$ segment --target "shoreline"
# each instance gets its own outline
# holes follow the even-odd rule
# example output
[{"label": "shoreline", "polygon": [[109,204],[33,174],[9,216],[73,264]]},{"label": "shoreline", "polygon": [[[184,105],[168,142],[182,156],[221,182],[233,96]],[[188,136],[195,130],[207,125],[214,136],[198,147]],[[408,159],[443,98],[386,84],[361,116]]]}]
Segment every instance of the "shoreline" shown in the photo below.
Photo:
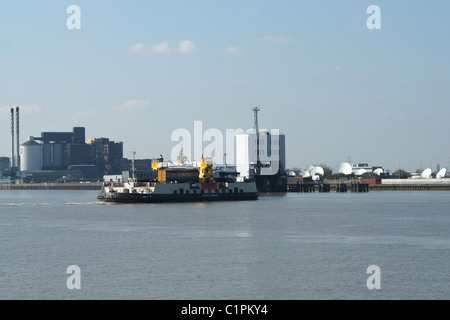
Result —
[{"label": "shoreline", "polygon": [[[101,191],[102,182],[96,182],[94,183],[41,183],[19,184],[10,184],[0,185],[0,190],[92,190]],[[368,191],[450,191],[450,184],[426,184],[422,183],[418,184],[405,183],[405,184],[398,183],[396,184],[368,184]],[[330,192],[336,192],[337,185],[333,183],[330,183]],[[319,188],[317,184],[311,192],[319,192]],[[294,193],[291,191],[286,191],[289,193]],[[351,192],[350,187],[348,192]]]},{"label": "shoreline", "polygon": [[102,183],[97,182],[95,183],[40,183],[18,184],[10,184],[0,185],[0,190],[96,190],[100,191],[101,189]]}]

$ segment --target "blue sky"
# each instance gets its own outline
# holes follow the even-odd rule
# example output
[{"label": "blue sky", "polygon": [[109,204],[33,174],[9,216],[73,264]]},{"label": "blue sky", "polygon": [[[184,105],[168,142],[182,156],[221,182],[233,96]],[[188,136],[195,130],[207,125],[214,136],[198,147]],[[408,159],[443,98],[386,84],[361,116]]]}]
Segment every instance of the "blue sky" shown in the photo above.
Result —
[{"label": "blue sky", "polygon": [[[332,167],[343,161],[365,162],[395,170],[400,166],[408,170],[449,165],[450,39],[450,3],[444,1],[429,3],[422,1],[247,1],[3,1],[0,5],[0,117],[0,156],[10,156],[10,130],[9,107],[21,106],[21,142],[44,131],[71,131],[74,126],[85,126],[87,138],[104,137],[124,142],[125,156],[130,157],[130,151],[136,151],[138,159],[162,155],[168,156],[177,142],[171,141],[171,133],[179,127],[193,131],[194,121],[202,120],[204,129],[215,128],[222,130],[252,127],[254,105],[260,107],[260,127],[281,130],[286,136],[287,166],[304,168],[309,164],[323,163]],[[70,30],[66,27],[67,7],[74,4],[81,8],[81,30]],[[370,30],[366,27],[367,7],[374,4],[381,8],[381,30]]]}]

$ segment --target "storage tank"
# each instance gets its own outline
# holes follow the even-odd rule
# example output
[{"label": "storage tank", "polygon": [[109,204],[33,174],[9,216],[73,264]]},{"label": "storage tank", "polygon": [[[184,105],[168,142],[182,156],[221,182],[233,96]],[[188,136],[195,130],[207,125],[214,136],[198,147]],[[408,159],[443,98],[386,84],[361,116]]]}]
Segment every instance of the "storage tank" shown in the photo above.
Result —
[{"label": "storage tank", "polygon": [[368,172],[364,169],[358,169],[353,172],[356,176],[361,176],[365,173]]},{"label": "storage tank", "polygon": [[45,170],[55,170],[64,168],[64,144],[60,143],[46,143],[42,145],[42,168]]},{"label": "storage tank", "polygon": [[31,139],[21,145],[19,150],[20,158],[20,166],[21,164],[20,171],[37,171],[42,169],[42,146],[38,143]]},{"label": "storage tank", "polygon": [[319,175],[324,175],[324,171],[322,167],[318,166],[316,167],[314,167],[309,171],[312,176]]},{"label": "storage tank", "polygon": [[429,168],[428,168],[424,170],[420,175],[421,178],[430,178],[432,173],[432,170]]},{"label": "storage tank", "polygon": [[436,179],[440,179],[445,177],[446,173],[446,168],[442,168],[436,175]]},{"label": "storage tank", "polygon": [[352,166],[348,163],[344,162],[340,164],[338,168],[338,174],[342,173],[342,174],[346,175],[350,175],[352,172]]}]

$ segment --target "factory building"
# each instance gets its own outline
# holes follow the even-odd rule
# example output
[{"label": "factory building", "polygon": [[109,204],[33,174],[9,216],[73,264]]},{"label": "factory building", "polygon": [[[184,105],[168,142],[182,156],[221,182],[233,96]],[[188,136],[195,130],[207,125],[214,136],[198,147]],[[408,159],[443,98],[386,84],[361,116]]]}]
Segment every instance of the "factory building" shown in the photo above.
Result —
[{"label": "factory building", "polygon": [[107,138],[95,138],[93,139],[88,139],[88,144],[90,147],[94,156],[95,162],[99,170],[99,176],[102,177],[105,175],[120,175],[124,168],[124,164],[123,151],[123,142],[115,142]]},{"label": "factory building", "polygon": [[72,132],[42,132],[40,137],[29,137],[28,141],[22,144],[19,149],[20,161],[20,171],[24,172],[27,176],[26,181],[51,181],[65,176],[88,179],[97,179],[99,176],[98,168],[95,163],[95,159],[92,153],[91,147],[85,143],[85,127],[74,127]]},{"label": "factory building", "polygon": [[285,146],[285,135],[277,132],[273,133],[266,130],[259,130],[259,135],[256,134],[256,129],[252,132],[236,135],[236,171],[245,179],[256,179],[258,191],[284,191],[285,179],[286,161]]},{"label": "factory building", "polygon": [[0,157],[0,176],[10,176],[11,174],[11,166],[10,159],[7,157]]},{"label": "factory building", "polygon": [[71,132],[42,132],[40,137],[31,137],[19,146],[20,133],[19,126],[19,107],[11,108],[11,158],[1,157],[0,162],[0,177],[9,177],[26,182],[43,182],[54,181],[64,177],[87,179],[97,179],[106,174],[121,174],[124,162],[123,155],[123,143],[111,141],[107,138],[91,139],[86,144],[85,127],[74,127]]}]

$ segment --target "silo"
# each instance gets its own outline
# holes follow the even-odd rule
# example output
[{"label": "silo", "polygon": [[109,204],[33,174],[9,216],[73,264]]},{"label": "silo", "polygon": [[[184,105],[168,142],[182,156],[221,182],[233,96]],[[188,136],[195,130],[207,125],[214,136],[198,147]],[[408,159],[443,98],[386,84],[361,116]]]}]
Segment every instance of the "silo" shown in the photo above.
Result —
[{"label": "silo", "polygon": [[20,147],[20,157],[21,171],[37,171],[42,169],[42,146],[38,143],[30,139],[30,140],[24,143]]},{"label": "silo", "polygon": [[64,165],[64,144],[60,143],[44,143],[42,146],[42,168],[45,170],[54,170],[63,169]]}]

